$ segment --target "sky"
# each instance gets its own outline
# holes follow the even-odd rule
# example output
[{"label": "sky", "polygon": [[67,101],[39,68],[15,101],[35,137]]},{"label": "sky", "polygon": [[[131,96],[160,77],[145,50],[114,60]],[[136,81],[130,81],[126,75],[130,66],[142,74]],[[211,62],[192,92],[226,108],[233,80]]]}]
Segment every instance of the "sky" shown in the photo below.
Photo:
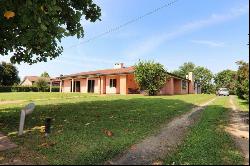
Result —
[{"label": "sky", "polygon": [[[237,66],[235,62],[240,60],[249,61],[249,49],[248,45],[249,23],[249,0],[179,0],[171,6],[162,9],[155,13],[124,27],[116,31],[86,43],[85,41],[92,38],[101,33],[125,23],[157,8],[162,6],[167,3],[172,2],[171,0],[93,0],[102,8],[102,21],[91,23],[83,19],[81,22],[85,30],[85,36],[82,40],[75,37],[64,38],[61,44],[64,48],[63,54],[59,57],[51,61],[32,65],[24,64],[16,65],[19,71],[19,77],[39,75],[46,71],[53,77],[57,76],[101,69],[106,69],[113,68],[114,63],[123,63],[127,66],[131,66],[135,64],[140,60],[153,60],[164,65],[166,69],[170,72],[176,69],[185,62],[192,62],[199,66],[203,66],[208,68],[214,73],[227,69],[237,70]],[[0,56],[0,61],[5,61],[9,62],[9,56]]]}]

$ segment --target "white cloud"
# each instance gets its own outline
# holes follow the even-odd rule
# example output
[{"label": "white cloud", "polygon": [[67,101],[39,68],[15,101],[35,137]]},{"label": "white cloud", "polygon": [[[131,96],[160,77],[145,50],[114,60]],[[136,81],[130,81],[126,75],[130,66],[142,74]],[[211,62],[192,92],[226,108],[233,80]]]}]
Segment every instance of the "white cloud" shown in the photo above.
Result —
[{"label": "white cloud", "polygon": [[140,42],[132,45],[132,47],[128,48],[126,52],[125,50],[125,54],[128,58],[132,59],[136,59],[154,50],[159,46],[165,42],[173,39],[196,30],[216,24],[217,24],[234,19],[238,17],[249,13],[249,6],[248,4],[239,8],[231,9],[228,13],[220,14],[213,14],[207,18],[200,20],[193,21],[180,26],[174,31],[167,33],[163,32],[158,34],[154,34],[154,35],[148,38],[147,38]]},{"label": "white cloud", "polygon": [[214,41],[202,40],[191,40],[192,43],[206,45],[212,47],[224,47],[225,45],[225,43],[223,42]]}]

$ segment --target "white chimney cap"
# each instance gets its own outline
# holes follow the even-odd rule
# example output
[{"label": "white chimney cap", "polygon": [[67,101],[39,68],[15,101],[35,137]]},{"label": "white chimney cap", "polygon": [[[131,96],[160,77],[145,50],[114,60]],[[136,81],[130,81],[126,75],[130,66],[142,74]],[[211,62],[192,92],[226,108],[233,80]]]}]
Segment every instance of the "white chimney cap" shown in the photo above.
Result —
[{"label": "white chimney cap", "polygon": [[119,69],[124,68],[124,63],[115,63],[114,68],[115,69]]}]

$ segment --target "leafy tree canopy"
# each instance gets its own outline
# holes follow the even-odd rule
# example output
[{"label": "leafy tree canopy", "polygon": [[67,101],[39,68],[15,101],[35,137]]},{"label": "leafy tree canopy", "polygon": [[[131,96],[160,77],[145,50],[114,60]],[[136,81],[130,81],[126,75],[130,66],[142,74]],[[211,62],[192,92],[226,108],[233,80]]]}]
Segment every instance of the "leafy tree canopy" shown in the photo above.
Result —
[{"label": "leafy tree canopy", "polygon": [[214,93],[215,91],[213,84],[212,85],[213,74],[210,70],[204,67],[199,66],[195,68],[193,74],[194,72],[195,80],[198,81],[201,85],[201,89],[202,93],[208,93],[206,94]]},{"label": "leafy tree canopy", "polygon": [[43,72],[41,75],[41,77],[49,78],[50,77],[48,73],[49,72]]},{"label": "leafy tree canopy", "polygon": [[175,74],[181,77],[186,77],[186,74],[187,76],[189,72],[193,72],[195,79],[195,81],[199,82],[201,85],[202,94],[203,93],[214,93],[215,89],[214,90],[214,85],[212,83],[213,76],[212,72],[208,69],[200,66],[197,67],[194,63],[190,62],[187,62],[180,66],[178,70],[174,71],[173,74]]},{"label": "leafy tree canopy", "polygon": [[62,37],[75,36],[81,39],[84,35],[84,30],[81,24],[80,25],[81,18],[94,22],[99,19],[100,21],[101,9],[91,0],[0,0],[0,55],[8,55],[13,53],[10,59],[11,63],[18,63],[23,62],[31,64],[49,60],[56,58],[62,53],[63,49],[58,43],[61,42]]},{"label": "leafy tree canopy", "polygon": [[164,66],[159,63],[155,63],[154,61],[139,61],[139,63],[135,65],[135,79],[136,81],[139,85],[141,90],[144,90],[148,95],[152,96],[157,95],[157,94],[164,85],[166,82],[167,77],[167,73],[165,69],[164,70]]},{"label": "leafy tree canopy", "polygon": [[185,63],[181,66],[180,66],[178,70],[174,71],[173,70],[173,74],[176,74],[177,75],[185,78],[186,76],[186,74],[187,76],[189,72],[193,72],[195,68],[196,67],[194,63],[190,62],[186,62],[188,63]]},{"label": "leafy tree canopy", "polygon": [[45,91],[46,87],[47,89],[49,85],[48,84],[47,80],[43,78],[39,78],[41,79],[38,79],[36,83],[35,84],[35,85],[38,89],[40,91]]},{"label": "leafy tree canopy", "polygon": [[20,77],[19,79],[18,73],[19,73],[17,69],[13,64],[4,62],[1,62],[0,65],[0,86],[11,86],[15,84],[18,84],[20,81]]},{"label": "leafy tree canopy", "polygon": [[214,82],[216,85],[216,89],[221,88],[225,88],[229,89],[229,90],[231,94],[235,94],[236,90],[237,77],[237,73],[236,71],[228,70],[224,70],[216,74],[214,78]]},{"label": "leafy tree canopy", "polygon": [[236,62],[239,67],[237,73],[237,88],[236,92],[239,97],[243,99],[245,99],[249,101],[249,63],[243,61],[240,61]]}]

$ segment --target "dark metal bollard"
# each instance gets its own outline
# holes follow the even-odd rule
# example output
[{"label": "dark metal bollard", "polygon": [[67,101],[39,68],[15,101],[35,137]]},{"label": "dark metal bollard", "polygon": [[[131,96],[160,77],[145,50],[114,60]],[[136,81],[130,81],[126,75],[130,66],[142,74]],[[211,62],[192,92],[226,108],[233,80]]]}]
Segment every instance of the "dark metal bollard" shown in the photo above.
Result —
[{"label": "dark metal bollard", "polygon": [[51,125],[52,119],[50,118],[46,118],[45,121],[45,136],[48,136],[51,132]]}]

